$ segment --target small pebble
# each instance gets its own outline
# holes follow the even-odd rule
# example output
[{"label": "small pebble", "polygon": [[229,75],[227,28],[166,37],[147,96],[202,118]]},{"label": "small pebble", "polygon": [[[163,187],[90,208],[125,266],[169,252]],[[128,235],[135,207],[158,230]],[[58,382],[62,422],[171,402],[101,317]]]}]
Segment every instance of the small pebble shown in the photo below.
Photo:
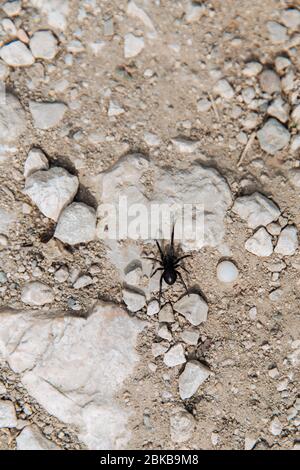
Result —
[{"label": "small pebble", "polygon": [[235,281],[238,277],[239,272],[236,266],[233,262],[224,260],[226,261],[224,261],[220,262],[217,267],[217,274],[218,280],[224,283],[231,283]]}]

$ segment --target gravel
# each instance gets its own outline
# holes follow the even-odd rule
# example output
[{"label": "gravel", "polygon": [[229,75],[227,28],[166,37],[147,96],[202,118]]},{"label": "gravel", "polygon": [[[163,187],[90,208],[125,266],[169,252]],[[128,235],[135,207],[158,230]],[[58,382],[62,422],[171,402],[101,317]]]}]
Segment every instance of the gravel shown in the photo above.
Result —
[{"label": "gravel", "polygon": [[197,326],[206,321],[208,312],[208,306],[206,302],[197,294],[191,294],[185,296],[174,304],[174,309],[186,318],[192,325]]},{"label": "gravel", "polygon": [[271,236],[264,227],[262,227],[256,231],[255,234],[246,241],[245,246],[246,250],[253,254],[257,256],[264,257],[271,256],[273,249],[272,238]]},{"label": "gravel", "polygon": [[16,427],[17,423],[17,420],[15,408],[12,402],[7,400],[0,400],[0,429],[3,428],[12,428]]},{"label": "gravel", "polygon": [[185,363],[186,361],[184,350],[182,344],[177,344],[173,346],[172,346],[164,356],[164,363],[165,363],[167,367],[174,367]]},{"label": "gravel", "polygon": [[58,46],[57,41],[55,37],[51,31],[38,31],[33,34],[30,40],[30,48],[33,55],[36,59],[52,60],[56,55],[58,51]]},{"label": "gravel", "polygon": [[28,305],[35,306],[41,306],[50,303],[54,302],[54,296],[52,288],[41,282],[37,281],[33,281],[25,285],[22,290],[21,297],[22,302]]},{"label": "gravel", "polygon": [[259,130],[257,134],[260,145],[263,150],[272,155],[274,155],[288,145],[290,138],[290,134],[288,130],[279,122],[275,118],[270,118],[263,127]]},{"label": "gravel", "polygon": [[30,111],[32,115],[35,128],[43,130],[47,130],[58,125],[63,118],[66,111],[67,107],[64,103],[58,102],[40,102],[30,101],[29,106]]},{"label": "gravel", "polygon": [[0,50],[0,56],[4,62],[13,67],[28,67],[34,63],[34,58],[31,52],[23,42],[16,40],[12,42],[3,46]]},{"label": "gravel", "polygon": [[49,168],[49,164],[48,160],[46,156],[42,150],[38,148],[34,148],[29,151],[29,152],[26,160],[24,166],[24,177],[26,178],[32,174],[33,173],[40,170],[48,170]]},{"label": "gravel", "polygon": [[272,201],[260,193],[256,192],[248,196],[243,196],[236,199],[232,209],[234,213],[238,214],[240,218],[246,221],[249,227],[254,229],[260,226],[266,226],[270,223],[278,219],[280,215],[280,211],[277,205]]},{"label": "gravel", "polygon": [[296,227],[292,225],[287,225],[282,231],[279,236],[277,244],[275,248],[275,253],[280,254],[284,256],[293,256],[296,251],[298,247],[298,234],[297,229]]},{"label": "gravel", "polygon": [[75,245],[81,243],[87,243],[95,239],[96,227],[96,213],[93,208],[83,203],[74,202],[67,207],[67,208],[63,210],[59,218],[54,235],[57,238],[63,242],[71,245]]},{"label": "gravel", "polygon": [[[66,170],[63,168],[57,167],[53,167],[46,171],[38,171],[34,173],[26,179],[24,193],[29,196],[32,201],[36,204],[39,209],[45,216],[57,221],[62,211],[67,205],[71,203],[78,190],[79,183],[77,177],[72,175]],[[78,228],[74,225],[74,229]],[[72,236],[76,237],[76,233]]]},{"label": "gravel", "polygon": [[184,371],[182,373],[179,378],[179,393],[182,400],[187,399],[191,397],[196,393],[198,389],[210,375],[209,369],[198,361],[193,360],[188,362],[185,367]]}]

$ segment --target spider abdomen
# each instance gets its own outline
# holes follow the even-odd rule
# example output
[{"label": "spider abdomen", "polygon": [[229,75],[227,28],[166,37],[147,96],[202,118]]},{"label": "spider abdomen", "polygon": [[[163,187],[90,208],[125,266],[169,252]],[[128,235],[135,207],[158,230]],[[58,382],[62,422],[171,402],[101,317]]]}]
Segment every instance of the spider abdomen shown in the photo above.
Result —
[{"label": "spider abdomen", "polygon": [[163,277],[164,281],[169,285],[171,285],[175,283],[177,278],[177,274],[175,270],[173,269],[166,269],[164,272]]}]

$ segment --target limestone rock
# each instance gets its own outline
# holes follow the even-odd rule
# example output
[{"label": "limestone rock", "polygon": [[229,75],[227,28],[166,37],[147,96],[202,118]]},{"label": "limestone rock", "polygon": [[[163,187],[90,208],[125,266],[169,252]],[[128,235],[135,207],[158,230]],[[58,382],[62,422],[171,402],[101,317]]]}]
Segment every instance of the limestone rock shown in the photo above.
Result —
[{"label": "limestone rock", "polygon": [[26,124],[25,113],[19,101],[16,97],[9,93],[5,94],[5,106],[0,106],[0,139],[2,144],[9,144],[13,143],[15,144],[20,135],[25,132],[26,128]]},{"label": "limestone rock", "polygon": [[75,245],[79,243],[87,243],[94,240],[96,227],[96,213],[93,208],[83,203],[74,202],[62,211],[57,224],[54,236],[63,242],[71,245]]},{"label": "limestone rock", "polygon": [[46,130],[51,128],[55,126],[62,120],[67,109],[67,107],[64,103],[58,102],[38,102],[30,101],[29,108],[33,118],[35,127],[39,129]]},{"label": "limestone rock", "polygon": [[197,326],[203,322],[207,321],[208,306],[206,302],[197,294],[189,294],[191,295],[186,295],[181,299],[174,304],[174,309],[185,317],[192,325]]},{"label": "limestone rock", "polygon": [[33,173],[40,170],[48,170],[49,168],[49,164],[48,160],[46,156],[42,150],[38,148],[32,148],[29,152],[26,160],[24,166],[24,177],[26,178],[32,174]]},{"label": "limestone rock", "polygon": [[10,66],[17,67],[24,67],[32,65],[34,62],[34,58],[31,52],[23,42],[16,40],[3,46],[0,50],[0,56],[3,60],[6,63]]},{"label": "limestone rock", "polygon": [[290,133],[280,122],[273,118],[270,118],[266,123],[257,133],[258,138],[261,148],[269,154],[273,155],[277,152],[285,147],[289,143],[290,137]]},{"label": "limestone rock", "polygon": [[261,227],[255,234],[246,241],[245,246],[246,250],[257,256],[264,257],[269,256],[273,253],[273,249],[272,238],[266,230],[265,228]]},{"label": "limestone rock", "polygon": [[288,225],[282,230],[279,236],[277,244],[274,251],[279,254],[286,256],[290,256],[294,254],[298,247],[298,234],[297,229],[296,227],[292,225]]},{"label": "limestone rock", "polygon": [[131,58],[137,56],[144,48],[144,40],[142,37],[138,37],[132,34],[133,33],[129,33],[125,35],[124,42],[124,54],[125,58]]},{"label": "limestone rock", "polygon": [[58,48],[57,47],[57,41],[55,37],[51,31],[38,31],[33,34],[30,40],[30,48],[34,57],[46,60],[52,60],[57,53]]},{"label": "limestone rock", "polygon": [[178,365],[182,364],[186,362],[183,345],[179,343],[171,347],[168,352],[164,355],[164,363],[169,367],[174,367]]},{"label": "limestone rock", "polygon": [[234,213],[238,214],[241,219],[246,220],[249,227],[252,228],[256,228],[260,226],[265,226],[277,219],[280,215],[280,210],[272,201],[261,194],[256,192],[248,196],[244,196],[237,198],[234,204],[232,209]]},{"label": "limestone rock", "polygon": [[20,374],[20,379],[23,385],[48,413],[53,415],[63,422],[79,428],[79,437],[90,449],[99,450],[124,448],[130,439],[130,432],[127,424],[131,408],[126,408],[114,398],[121,390],[125,380],[132,374],[139,358],[135,349],[138,334],[143,330],[144,323],[130,316],[120,307],[99,301],[95,306],[87,318],[63,316],[45,318],[29,312],[1,312],[0,333],[0,358],[8,362],[13,371]]},{"label": "limestone rock", "polygon": [[25,285],[22,290],[21,297],[22,302],[28,305],[37,306],[41,306],[54,301],[54,296],[53,292],[51,288],[45,284],[38,281],[34,281]]},{"label": "limestone rock", "polygon": [[178,409],[174,411],[170,417],[170,430],[171,438],[174,443],[182,443],[188,441],[192,436],[195,426],[195,421],[192,415],[185,410]]},{"label": "limestone rock", "polygon": [[24,191],[37,206],[39,209],[45,216],[57,221],[62,211],[73,199],[76,194],[79,185],[78,178],[72,175],[65,169],[57,167],[53,167],[46,171],[37,171],[26,179],[25,187]]},{"label": "limestone rock", "polygon": [[186,366],[179,378],[179,392],[180,396],[183,400],[189,398],[194,395],[197,391],[200,385],[209,377],[210,373],[209,369],[198,361],[189,361]]},{"label": "limestone rock", "polygon": [[122,290],[123,299],[129,311],[130,311],[134,313],[140,310],[144,307],[146,303],[146,300],[145,296],[142,291],[126,288]]},{"label": "limestone rock", "polygon": [[31,426],[26,426],[16,438],[17,446],[17,450],[60,450],[60,448],[54,443],[49,440],[45,437],[43,435],[39,429],[36,425],[29,425]]},{"label": "limestone rock", "polygon": [[45,0],[30,0],[31,5],[36,8],[40,11],[41,16],[46,16],[49,26],[59,30],[65,30],[67,26],[67,21],[69,10],[69,0],[47,0],[45,3]]},{"label": "limestone rock", "polygon": [[16,427],[17,423],[17,419],[16,415],[15,408],[12,402],[7,400],[0,400],[0,429],[3,428],[12,428]]}]

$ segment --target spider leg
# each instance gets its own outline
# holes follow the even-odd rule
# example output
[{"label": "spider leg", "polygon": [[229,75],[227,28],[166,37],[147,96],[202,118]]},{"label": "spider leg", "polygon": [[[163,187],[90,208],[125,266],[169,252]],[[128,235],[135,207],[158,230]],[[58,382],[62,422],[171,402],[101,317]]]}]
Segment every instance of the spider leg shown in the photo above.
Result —
[{"label": "spider leg", "polygon": [[192,257],[192,255],[190,254],[186,255],[180,257],[176,259],[176,264],[180,261],[188,257]]},{"label": "spider leg", "polygon": [[159,271],[165,269],[161,267],[157,267],[159,268],[156,268],[154,272],[151,274],[150,278],[151,278]]},{"label": "spider leg", "polygon": [[189,297],[189,292],[185,282],[180,272],[176,270],[175,272],[177,273],[182,283],[185,288],[187,294]]},{"label": "spider leg", "polygon": [[173,224],[171,236],[171,243],[170,247],[172,255],[174,254],[174,237],[175,225],[175,221]]},{"label": "spider leg", "polygon": [[159,295],[159,306],[160,308],[161,304],[162,288],[163,274],[163,273],[162,274],[160,278],[160,282]]},{"label": "spider leg", "polygon": [[184,270],[188,275],[189,273],[189,271],[182,265],[177,265],[177,264],[173,267],[178,268],[180,268]]},{"label": "spider leg", "polygon": [[161,264],[162,264],[162,261],[156,258],[152,257],[142,257],[142,259],[145,259],[157,262]]},{"label": "spider leg", "polygon": [[156,244],[159,250],[162,261],[164,259],[164,255],[161,247],[158,241],[156,240],[155,239],[156,243]]}]

